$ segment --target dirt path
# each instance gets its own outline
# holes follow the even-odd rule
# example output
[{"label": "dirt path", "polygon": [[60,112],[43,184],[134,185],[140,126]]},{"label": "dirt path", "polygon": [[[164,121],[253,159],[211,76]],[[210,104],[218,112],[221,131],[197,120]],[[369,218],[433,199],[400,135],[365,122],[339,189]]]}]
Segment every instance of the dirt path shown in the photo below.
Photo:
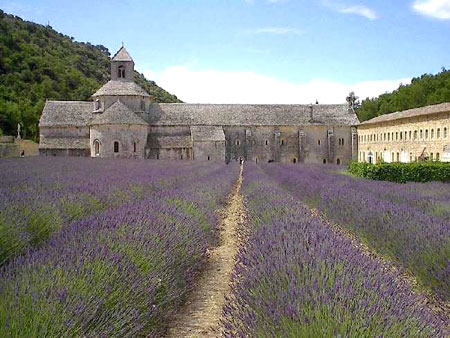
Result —
[{"label": "dirt path", "polygon": [[242,197],[240,193],[243,175],[242,174],[243,166],[241,168],[238,180],[231,193],[227,207],[221,212],[220,227],[220,245],[210,251],[208,263],[199,280],[197,286],[189,297],[185,305],[179,312],[170,324],[167,337],[171,338],[186,337],[219,337],[221,333],[220,320],[225,299],[225,295],[229,293],[230,289],[229,283],[239,245],[239,241],[237,232],[238,226],[242,223],[245,214]]}]

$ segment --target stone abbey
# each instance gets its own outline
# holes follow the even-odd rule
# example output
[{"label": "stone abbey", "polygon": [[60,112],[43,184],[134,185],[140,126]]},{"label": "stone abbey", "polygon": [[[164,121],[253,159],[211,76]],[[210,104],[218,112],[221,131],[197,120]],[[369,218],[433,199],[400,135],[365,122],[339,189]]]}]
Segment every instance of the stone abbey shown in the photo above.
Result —
[{"label": "stone abbey", "polygon": [[318,105],[186,104],[182,103],[166,104],[153,103],[149,94],[134,82],[134,62],[123,46],[111,59],[111,80],[92,95],[93,102],[65,101],[47,101],[40,121],[40,138],[39,151],[41,155],[58,156],[81,156],[156,159],[230,161],[242,159],[255,162],[327,163],[346,164],[352,159],[364,162],[409,162],[425,159],[450,161],[450,103],[431,106],[380,116],[360,124],[351,104]]},{"label": "stone abbey", "polygon": [[345,164],[357,156],[357,138],[355,126],[359,123],[352,106],[348,104],[324,105],[251,105],[229,104],[159,104],[151,102],[150,95],[134,82],[134,62],[123,46],[111,59],[111,80],[92,95],[93,102],[63,101],[46,101],[40,122],[40,138],[39,151],[41,155],[60,156],[78,156],[220,161],[244,160],[258,162],[327,163]]}]

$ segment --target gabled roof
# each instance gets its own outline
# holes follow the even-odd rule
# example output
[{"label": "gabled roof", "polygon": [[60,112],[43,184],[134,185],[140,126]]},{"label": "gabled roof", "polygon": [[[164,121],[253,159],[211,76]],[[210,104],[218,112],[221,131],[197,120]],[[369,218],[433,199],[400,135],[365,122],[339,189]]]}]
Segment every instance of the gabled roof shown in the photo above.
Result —
[{"label": "gabled roof", "polygon": [[39,148],[44,149],[89,149],[90,145],[89,144],[89,138],[50,138],[40,137]]},{"label": "gabled roof", "polygon": [[144,121],[124,104],[118,99],[116,102],[102,113],[100,114],[95,114],[95,116],[92,120],[90,124],[91,125],[119,124],[140,125],[146,125],[148,124]]},{"label": "gabled roof", "polygon": [[150,147],[167,149],[168,148],[188,148],[192,147],[192,141],[190,136],[181,135],[179,136],[159,136],[149,142],[150,146]]},{"label": "gabled roof", "polygon": [[445,103],[426,106],[424,107],[411,109],[403,111],[386,114],[379,116],[363,122],[359,125],[366,125],[385,122],[401,119],[419,116],[426,115],[435,114],[445,112],[450,112],[450,102]]},{"label": "gabled roof", "polygon": [[224,132],[222,127],[212,126],[192,126],[190,127],[192,138],[194,141],[225,141],[225,137]]},{"label": "gabled roof", "polygon": [[92,102],[73,101],[46,101],[39,124],[40,127],[62,127],[66,126],[83,127],[87,126],[92,116],[93,104]]},{"label": "gabled roof", "polygon": [[112,60],[113,61],[129,61],[133,62],[133,60],[123,45],[116,53],[113,57]]},{"label": "gabled roof", "polygon": [[150,95],[142,88],[133,81],[118,81],[110,80],[104,85],[95,93],[91,97],[106,96],[136,96],[149,97]]},{"label": "gabled roof", "polygon": [[326,105],[313,105],[313,120],[310,119],[310,105],[263,105],[241,104],[168,104],[163,103],[151,105],[149,112],[141,113],[142,118],[146,120],[150,125],[164,125],[168,126],[177,125],[221,126],[282,126],[295,125],[299,126],[316,125],[333,125],[340,126],[355,125],[359,124],[359,120],[353,110],[348,110],[348,104]]}]

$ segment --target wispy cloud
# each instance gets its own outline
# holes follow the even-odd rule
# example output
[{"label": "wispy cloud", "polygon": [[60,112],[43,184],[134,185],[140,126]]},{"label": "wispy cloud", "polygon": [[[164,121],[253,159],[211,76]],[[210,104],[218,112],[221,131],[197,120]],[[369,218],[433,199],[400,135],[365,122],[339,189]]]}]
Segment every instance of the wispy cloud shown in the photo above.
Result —
[{"label": "wispy cloud", "polygon": [[328,0],[323,0],[322,3],[327,7],[336,11],[340,13],[347,14],[352,14],[361,16],[366,18],[370,20],[374,20],[378,19],[378,16],[376,12],[372,9],[364,5],[348,5]]},{"label": "wispy cloud", "polygon": [[439,19],[450,19],[450,0],[418,0],[414,2],[412,6],[415,11],[420,14],[426,16]]},{"label": "wispy cloud", "polygon": [[323,104],[344,102],[349,92],[354,91],[360,98],[373,97],[397,89],[400,83],[406,84],[410,83],[410,79],[400,79],[380,81],[367,81],[350,84],[343,83],[326,79],[315,79],[305,82],[291,82],[254,72],[240,71],[224,71],[212,69],[206,70],[200,70],[187,66],[171,66],[160,72],[143,71],[145,75],[155,81],[165,89],[176,94],[182,100],[192,103],[236,103],[279,104],[310,103],[316,100]]},{"label": "wispy cloud", "polygon": [[304,31],[299,29],[287,27],[261,27],[263,28],[259,28],[249,29],[245,31],[247,32],[245,33],[254,35],[257,34],[265,34],[282,35],[286,35],[290,34],[295,35],[300,35],[304,34]]}]

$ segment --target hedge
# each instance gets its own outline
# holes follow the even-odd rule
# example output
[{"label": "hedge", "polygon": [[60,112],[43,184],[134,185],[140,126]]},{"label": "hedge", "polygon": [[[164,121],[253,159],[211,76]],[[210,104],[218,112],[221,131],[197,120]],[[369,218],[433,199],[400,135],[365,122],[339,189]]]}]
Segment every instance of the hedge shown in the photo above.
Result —
[{"label": "hedge", "polygon": [[391,181],[399,183],[414,182],[428,182],[433,181],[450,182],[450,163],[438,162],[425,162],[403,163],[383,163],[375,164],[352,162],[349,167],[349,172],[357,176],[377,180]]}]

